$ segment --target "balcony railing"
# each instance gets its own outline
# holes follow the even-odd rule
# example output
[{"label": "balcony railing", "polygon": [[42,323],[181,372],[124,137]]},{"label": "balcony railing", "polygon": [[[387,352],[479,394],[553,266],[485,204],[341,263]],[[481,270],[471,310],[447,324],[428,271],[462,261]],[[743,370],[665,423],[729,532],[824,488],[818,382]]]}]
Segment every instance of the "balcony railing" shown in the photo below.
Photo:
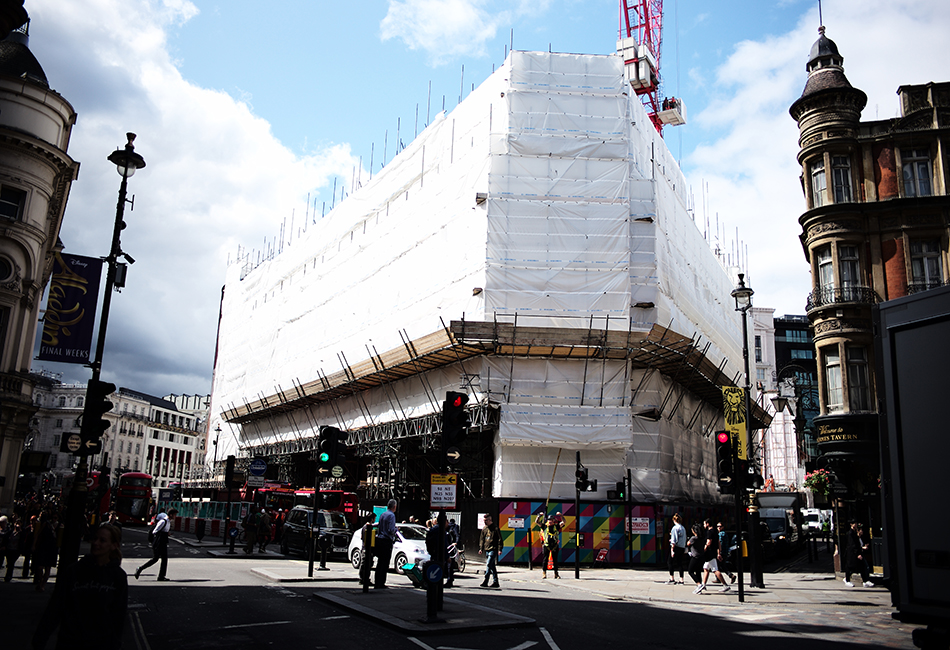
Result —
[{"label": "balcony railing", "polygon": [[907,294],[913,294],[945,286],[947,283],[940,281],[930,281],[928,282],[914,282],[907,285]]},{"label": "balcony railing", "polygon": [[810,293],[806,303],[806,312],[823,307],[851,303],[872,305],[880,302],[880,297],[869,287],[852,285],[844,287],[820,287],[815,289]]}]

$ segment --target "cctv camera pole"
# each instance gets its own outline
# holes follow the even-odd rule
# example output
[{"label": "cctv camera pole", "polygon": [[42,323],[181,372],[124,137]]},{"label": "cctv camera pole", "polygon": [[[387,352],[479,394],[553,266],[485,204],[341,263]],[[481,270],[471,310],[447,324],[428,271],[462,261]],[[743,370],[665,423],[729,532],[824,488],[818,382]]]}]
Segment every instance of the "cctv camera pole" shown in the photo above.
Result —
[{"label": "cctv camera pole", "polygon": [[[99,383],[112,294],[115,287],[119,256],[123,255],[120,243],[121,232],[126,226],[123,220],[125,205],[127,201],[127,179],[139,168],[143,168],[146,164],[142,156],[134,152],[135,133],[127,133],[128,141],[124,150],[115,150],[108,158],[118,169],[121,177],[110,253],[106,259],[108,266],[106,283],[101,312],[95,356],[89,366],[92,370],[91,380],[87,385],[84,407],[84,415],[81,428],[86,429],[98,424],[90,420],[95,419],[91,411],[95,396],[90,389]],[[70,565],[78,559],[85,519],[85,507],[87,498],[88,450],[84,441],[79,452],[79,463],[75,472],[73,485],[70,491],[64,520],[65,526],[59,564],[60,569]],[[56,576],[62,575],[62,570]]]}]

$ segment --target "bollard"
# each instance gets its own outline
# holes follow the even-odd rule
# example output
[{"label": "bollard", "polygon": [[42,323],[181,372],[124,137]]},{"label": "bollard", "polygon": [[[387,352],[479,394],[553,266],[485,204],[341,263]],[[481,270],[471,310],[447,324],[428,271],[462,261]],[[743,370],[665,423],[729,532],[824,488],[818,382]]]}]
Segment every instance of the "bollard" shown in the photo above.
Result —
[{"label": "bollard", "polygon": [[234,549],[235,543],[236,538],[238,534],[238,528],[232,528],[227,531],[227,535],[230,537],[229,544],[229,549],[227,554],[236,554]]}]

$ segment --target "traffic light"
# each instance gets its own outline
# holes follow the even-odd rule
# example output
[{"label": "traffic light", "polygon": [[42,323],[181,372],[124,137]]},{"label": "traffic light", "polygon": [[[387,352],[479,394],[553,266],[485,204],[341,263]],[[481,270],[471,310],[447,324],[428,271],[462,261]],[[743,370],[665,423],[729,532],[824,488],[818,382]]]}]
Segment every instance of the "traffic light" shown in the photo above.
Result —
[{"label": "traffic light", "polygon": [[575,486],[577,491],[587,491],[589,483],[589,473],[586,467],[578,465],[575,472],[576,481]]},{"label": "traffic light", "polygon": [[233,455],[229,455],[226,460],[225,475],[225,486],[228,490],[232,488],[234,480],[236,457]]},{"label": "traffic light", "polygon": [[447,391],[443,407],[442,425],[443,449],[447,450],[451,447],[459,445],[467,434],[467,430],[471,423],[470,417],[464,408],[469,398],[467,394]]},{"label": "traffic light", "polygon": [[730,434],[726,431],[718,431],[716,435],[715,448],[716,446],[716,470],[719,489],[722,494],[735,494],[736,490],[736,473],[734,463],[733,451]]},{"label": "traffic light", "polygon": [[607,490],[607,500],[624,500],[625,496],[625,481],[617,481],[614,490]]},{"label": "traffic light", "polygon": [[100,437],[111,425],[110,421],[104,418],[105,414],[114,408],[114,404],[106,398],[116,391],[116,384],[94,380],[90,380],[87,389],[80,432],[81,444],[80,454],[97,454],[101,447]]},{"label": "traffic light", "polygon": [[329,472],[334,466],[344,466],[346,459],[346,441],[348,434],[335,427],[329,426],[323,426],[320,431],[319,452],[318,456],[320,472],[325,473]]}]

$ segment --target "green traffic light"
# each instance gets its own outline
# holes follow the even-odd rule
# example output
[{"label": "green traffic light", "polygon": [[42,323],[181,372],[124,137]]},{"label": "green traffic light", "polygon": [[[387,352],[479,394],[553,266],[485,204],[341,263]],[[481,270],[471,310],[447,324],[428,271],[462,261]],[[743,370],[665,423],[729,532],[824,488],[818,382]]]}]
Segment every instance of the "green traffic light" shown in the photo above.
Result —
[{"label": "green traffic light", "polygon": [[319,455],[319,459],[320,461],[325,463],[329,461],[330,456],[328,453],[324,452]]}]

